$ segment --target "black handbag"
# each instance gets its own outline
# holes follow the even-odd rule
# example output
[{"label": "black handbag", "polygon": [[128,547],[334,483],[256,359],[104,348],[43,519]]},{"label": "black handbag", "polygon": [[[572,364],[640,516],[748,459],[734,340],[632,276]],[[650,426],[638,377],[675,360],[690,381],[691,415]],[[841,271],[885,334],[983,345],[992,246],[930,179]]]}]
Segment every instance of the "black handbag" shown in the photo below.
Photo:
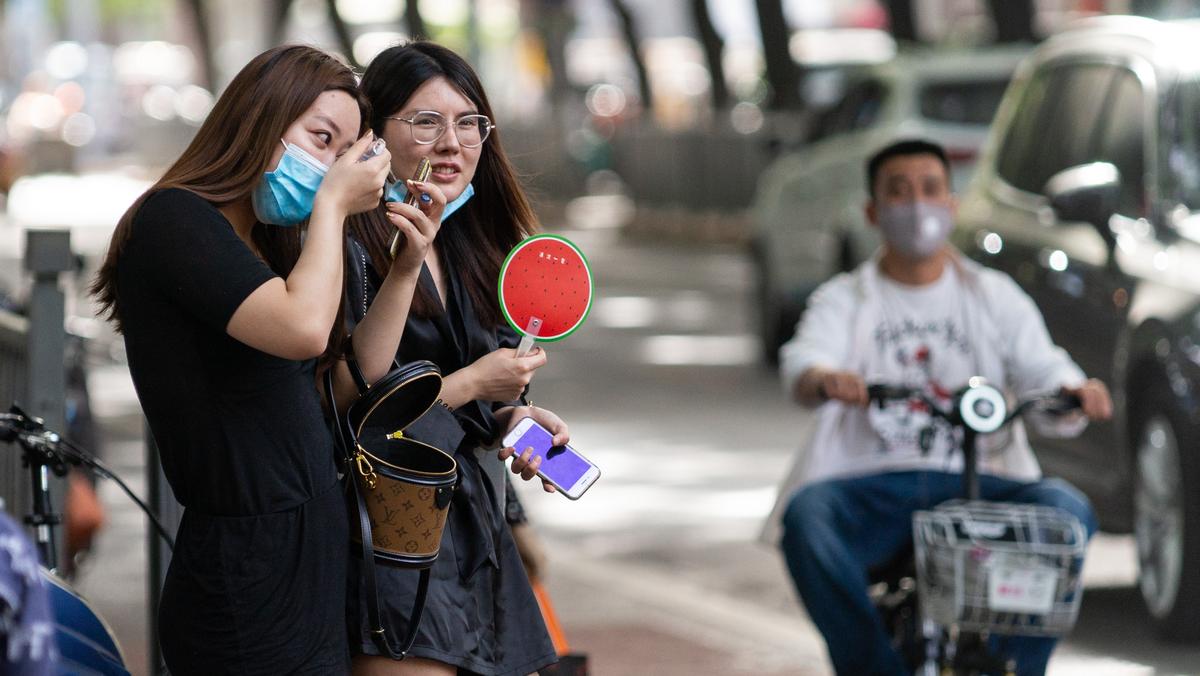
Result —
[{"label": "black handbag", "polygon": [[[430,578],[430,569],[437,557],[449,507],[458,480],[457,463],[451,455],[431,445],[404,436],[404,429],[434,406],[441,389],[441,375],[435,363],[420,360],[396,367],[375,383],[367,384],[352,354],[347,356],[347,365],[361,395],[342,416],[337,413],[331,369],[325,373],[325,391],[336,420],[340,465],[345,479],[355,554],[360,555],[371,636],[381,653],[397,660],[405,658],[412,646],[423,611]],[[393,649],[382,623],[375,571],[375,563],[420,570],[418,587],[408,625],[408,634],[400,642],[401,650]]]}]

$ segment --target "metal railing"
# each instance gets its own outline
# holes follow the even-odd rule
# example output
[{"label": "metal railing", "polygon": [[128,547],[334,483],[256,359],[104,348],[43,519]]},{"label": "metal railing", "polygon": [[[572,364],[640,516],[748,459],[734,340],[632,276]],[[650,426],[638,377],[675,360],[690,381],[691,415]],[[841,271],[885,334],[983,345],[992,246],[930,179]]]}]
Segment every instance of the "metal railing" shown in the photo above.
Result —
[{"label": "metal railing", "polygon": [[[0,405],[16,401],[22,402],[26,399],[28,384],[27,342],[28,338],[28,322],[26,318],[5,310],[0,310]],[[0,498],[4,503],[4,509],[19,519],[30,503],[29,477],[21,465],[20,454],[14,449],[0,448]]]},{"label": "metal railing", "polygon": [[[50,429],[61,431],[65,430],[65,296],[59,282],[61,274],[74,268],[74,256],[71,252],[69,230],[35,230],[27,233],[24,267],[34,278],[28,302],[28,316],[24,317],[5,311],[0,313],[0,410],[17,401],[30,414],[43,418]],[[22,466],[21,453],[12,447],[0,448],[0,495],[8,513],[19,519],[31,512],[30,470]],[[52,512],[62,514],[65,481],[48,473],[44,480],[50,489]],[[54,551],[62,553],[62,529],[57,529]],[[57,568],[62,561],[44,562],[49,568]]]}]

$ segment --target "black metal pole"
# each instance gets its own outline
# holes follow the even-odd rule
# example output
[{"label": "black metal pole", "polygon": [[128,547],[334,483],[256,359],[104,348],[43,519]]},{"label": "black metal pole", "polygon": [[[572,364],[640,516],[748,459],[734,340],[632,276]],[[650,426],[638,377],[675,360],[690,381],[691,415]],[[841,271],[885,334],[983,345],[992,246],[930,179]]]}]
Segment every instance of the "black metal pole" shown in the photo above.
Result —
[{"label": "black metal pole", "polygon": [[37,549],[43,565],[53,573],[59,568],[53,528],[61,521],[60,515],[54,513],[51,503],[49,487],[49,471],[46,465],[34,460],[34,451],[26,449],[26,457],[29,462],[29,470],[31,478],[32,497],[30,514],[25,517],[25,523],[34,530]]},{"label": "black metal pole", "polygon": [[978,469],[976,465],[976,441],[977,433],[964,425],[963,450],[963,487],[966,500],[978,500],[980,496]]},{"label": "black metal pole", "polygon": [[[75,259],[70,246],[70,232],[66,230],[32,230],[27,233],[24,265],[34,278],[29,300],[27,345],[28,391],[27,409],[33,415],[43,419],[45,427],[52,430],[64,430],[66,426],[64,353],[65,349],[65,293],[59,285],[61,273],[74,269]],[[44,461],[35,461],[33,449],[26,449],[30,464],[32,487],[35,492],[31,513],[47,521],[35,526],[35,542],[48,541],[49,547],[39,548],[39,553],[50,556],[43,562],[48,569],[57,570],[61,563],[55,556],[62,550],[62,533],[52,528],[64,505],[65,481],[57,477],[52,479]]]}]

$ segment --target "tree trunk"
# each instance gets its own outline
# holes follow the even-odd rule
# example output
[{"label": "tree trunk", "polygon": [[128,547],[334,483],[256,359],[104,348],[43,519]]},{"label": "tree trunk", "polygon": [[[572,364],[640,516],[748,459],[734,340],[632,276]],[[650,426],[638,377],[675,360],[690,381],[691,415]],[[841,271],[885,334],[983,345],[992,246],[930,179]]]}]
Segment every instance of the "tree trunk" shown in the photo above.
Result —
[{"label": "tree trunk", "polygon": [[356,68],[360,66],[355,58],[353,51],[353,40],[350,34],[349,28],[340,15],[337,5],[336,0],[326,0],[329,21],[335,33],[340,49],[349,63]]},{"label": "tree trunk", "polygon": [[573,28],[574,22],[569,3],[564,0],[525,0],[521,5],[521,24],[530,27],[541,45],[550,77],[549,96],[557,113],[561,103],[568,99],[570,91],[570,83],[566,72],[565,45],[568,37]]},{"label": "tree trunk", "polygon": [[722,58],[724,45],[723,40],[713,25],[709,11],[707,0],[691,0],[692,14],[704,53],[711,79],[711,97],[712,105],[715,110],[721,110],[728,105],[730,97],[728,88],[724,74]]},{"label": "tree trunk", "polygon": [[284,36],[284,31],[293,0],[273,0],[270,4],[270,16],[271,20],[270,35],[270,46],[278,45],[282,43]]},{"label": "tree trunk", "polygon": [[469,0],[468,5],[467,32],[467,41],[468,45],[467,54],[468,61],[478,67],[481,63],[482,50],[480,39],[479,12],[478,12],[480,0]]},{"label": "tree trunk", "polygon": [[610,4],[620,21],[623,36],[626,42],[635,68],[639,93],[643,107],[648,110],[653,108],[653,97],[647,69],[640,51],[635,19],[623,0],[610,0]]},{"label": "tree trunk", "polygon": [[216,76],[212,40],[207,18],[207,11],[202,0],[188,0],[187,5],[192,15],[194,29],[196,33],[196,38],[200,49],[201,73],[197,79],[199,84],[209,91],[214,91]]},{"label": "tree trunk", "polygon": [[[887,0],[885,4],[889,14],[891,33],[897,42],[920,42],[917,32],[915,8],[912,0]],[[1002,3],[1009,0],[997,0]]]},{"label": "tree trunk", "polygon": [[1033,30],[1034,9],[1033,0],[988,0],[996,29],[996,42],[1001,43],[1026,42],[1036,42]]},{"label": "tree trunk", "polygon": [[406,0],[404,18],[411,39],[422,39],[429,38],[427,28],[420,11],[419,6],[419,0]]},{"label": "tree trunk", "polygon": [[789,51],[790,30],[783,14],[781,0],[755,0],[762,39],[766,76],[772,90],[768,107],[775,109],[794,109],[802,107],[803,103],[800,94],[800,72]]}]

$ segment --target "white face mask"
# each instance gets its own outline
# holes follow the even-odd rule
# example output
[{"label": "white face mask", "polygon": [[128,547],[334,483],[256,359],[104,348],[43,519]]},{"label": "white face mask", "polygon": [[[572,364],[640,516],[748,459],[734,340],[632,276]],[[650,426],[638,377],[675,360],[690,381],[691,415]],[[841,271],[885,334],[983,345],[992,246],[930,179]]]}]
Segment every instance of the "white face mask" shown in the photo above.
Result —
[{"label": "white face mask", "polygon": [[878,210],[878,221],[883,237],[889,246],[905,256],[916,259],[926,258],[938,252],[946,241],[953,227],[950,211],[948,207],[928,202],[917,201],[910,203],[881,206]]}]

